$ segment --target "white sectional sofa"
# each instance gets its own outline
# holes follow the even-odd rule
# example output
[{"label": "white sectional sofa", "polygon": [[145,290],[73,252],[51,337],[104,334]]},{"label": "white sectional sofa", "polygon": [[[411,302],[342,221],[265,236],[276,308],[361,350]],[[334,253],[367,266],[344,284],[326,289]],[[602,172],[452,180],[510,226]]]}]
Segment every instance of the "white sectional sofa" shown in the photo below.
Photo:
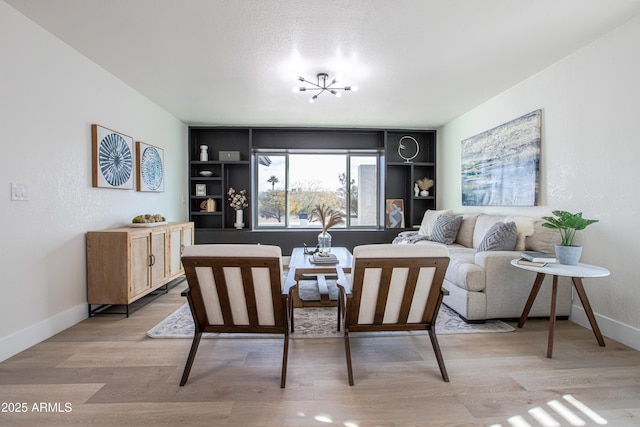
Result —
[{"label": "white sectional sofa", "polygon": [[[512,319],[520,316],[533,284],[536,274],[510,265],[511,260],[519,257],[521,250],[536,251],[554,254],[554,244],[559,243],[559,235],[557,231],[542,227],[541,218],[504,216],[481,214],[463,214],[460,226],[451,245],[429,240],[438,217],[442,215],[453,216],[452,211],[427,211],[419,231],[401,232],[394,242],[400,244],[444,244],[448,248],[450,263],[445,276],[443,287],[449,291],[449,295],[445,297],[444,303],[458,313],[468,322],[482,322],[488,319]],[[515,222],[518,234],[513,250],[500,250],[478,251],[478,247],[491,227],[498,222],[508,223]],[[546,277],[529,315],[531,317],[548,317],[550,312],[551,290],[551,277]],[[571,283],[560,280],[558,290],[556,316],[569,316],[571,307]]]}]

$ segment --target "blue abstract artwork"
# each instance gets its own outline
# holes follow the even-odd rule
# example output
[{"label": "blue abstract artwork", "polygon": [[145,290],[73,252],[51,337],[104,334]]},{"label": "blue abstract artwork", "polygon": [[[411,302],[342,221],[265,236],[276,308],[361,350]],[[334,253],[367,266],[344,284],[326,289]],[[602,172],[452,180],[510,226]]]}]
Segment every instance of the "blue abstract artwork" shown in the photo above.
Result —
[{"label": "blue abstract artwork", "polygon": [[462,141],[461,147],[462,206],[535,206],[538,202],[540,151],[541,143],[541,110],[537,110]]},{"label": "blue abstract artwork", "polygon": [[164,191],[164,167],[163,150],[159,148],[138,141],[136,144],[138,164],[137,190],[142,191],[159,192]]},{"label": "blue abstract artwork", "polygon": [[94,187],[129,189],[133,189],[133,139],[130,137],[95,124],[92,127],[92,140],[94,157],[93,164],[92,178]]}]

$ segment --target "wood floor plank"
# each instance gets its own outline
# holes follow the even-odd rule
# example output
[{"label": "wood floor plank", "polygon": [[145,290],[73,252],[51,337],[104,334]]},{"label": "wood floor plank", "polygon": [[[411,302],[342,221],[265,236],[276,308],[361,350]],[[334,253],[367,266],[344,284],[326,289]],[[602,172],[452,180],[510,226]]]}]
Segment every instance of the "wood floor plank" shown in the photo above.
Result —
[{"label": "wood floor plank", "polygon": [[[290,339],[286,389],[279,388],[283,339],[208,339],[201,342],[188,383],[183,388],[178,385],[191,343],[191,339],[150,339],[145,332],[183,304],[180,285],[130,316],[94,316],[7,360],[0,364],[0,397],[3,402],[25,402],[29,412],[0,412],[0,426],[113,426],[327,426],[360,427],[376,426],[481,427],[541,426],[540,413],[552,418],[558,427],[573,427],[553,405],[567,407],[588,426],[602,425],[566,400],[569,395],[614,427],[640,426],[640,353],[606,337],[606,347],[599,347],[591,331],[566,320],[557,322],[553,359],[546,359],[548,319],[529,319],[524,328],[508,333],[442,335],[438,337],[451,382],[443,382],[427,336],[381,337],[354,337],[351,341],[355,386],[348,386],[343,338]],[[62,405],[62,412],[30,410],[41,402],[53,409]],[[72,404],[70,413],[63,410],[66,402]]]}]

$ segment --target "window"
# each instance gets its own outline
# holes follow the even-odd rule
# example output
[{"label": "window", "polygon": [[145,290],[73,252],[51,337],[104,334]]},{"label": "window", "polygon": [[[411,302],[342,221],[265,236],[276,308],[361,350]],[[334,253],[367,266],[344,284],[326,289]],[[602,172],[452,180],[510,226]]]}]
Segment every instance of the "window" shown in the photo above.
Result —
[{"label": "window", "polygon": [[379,227],[379,156],[378,152],[336,153],[301,152],[291,153],[275,153],[257,152],[255,156],[255,170],[254,200],[258,201],[254,206],[255,228],[321,228],[315,209],[317,205],[325,205],[342,213],[346,223],[335,227],[355,228],[360,227],[375,228]]}]

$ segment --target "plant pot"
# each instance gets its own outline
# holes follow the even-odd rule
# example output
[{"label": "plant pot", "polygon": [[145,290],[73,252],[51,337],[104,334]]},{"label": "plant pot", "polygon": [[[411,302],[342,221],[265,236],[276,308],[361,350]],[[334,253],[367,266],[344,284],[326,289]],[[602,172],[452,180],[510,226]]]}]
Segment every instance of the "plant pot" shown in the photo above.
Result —
[{"label": "plant pot", "polygon": [[429,196],[429,191],[427,190],[421,190],[419,194],[421,197],[425,197]]},{"label": "plant pot", "polygon": [[555,245],[556,258],[557,258],[559,264],[570,265],[577,265],[581,256],[582,250],[582,246],[573,246]]}]

